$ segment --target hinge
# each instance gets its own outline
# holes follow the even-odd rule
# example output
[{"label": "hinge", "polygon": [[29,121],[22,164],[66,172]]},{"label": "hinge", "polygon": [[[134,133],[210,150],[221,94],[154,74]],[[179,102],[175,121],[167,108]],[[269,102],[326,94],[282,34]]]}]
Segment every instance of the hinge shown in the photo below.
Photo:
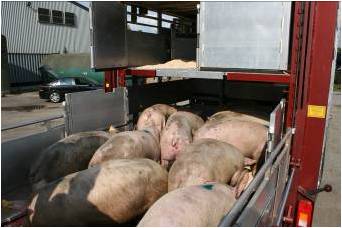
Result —
[{"label": "hinge", "polygon": [[294,221],[292,214],[293,206],[291,205],[289,205],[287,212],[285,216],[283,216],[283,223],[290,225],[292,225]]},{"label": "hinge", "polygon": [[296,159],[292,157],[290,161],[290,165],[295,167],[298,168],[301,166],[301,159]]},{"label": "hinge", "polygon": [[332,186],[328,184],[327,184],[323,186],[323,187],[311,190],[305,189],[304,187],[300,186],[298,187],[298,191],[301,195],[310,200],[314,202],[317,194],[324,191],[327,192],[331,192],[332,190]]}]

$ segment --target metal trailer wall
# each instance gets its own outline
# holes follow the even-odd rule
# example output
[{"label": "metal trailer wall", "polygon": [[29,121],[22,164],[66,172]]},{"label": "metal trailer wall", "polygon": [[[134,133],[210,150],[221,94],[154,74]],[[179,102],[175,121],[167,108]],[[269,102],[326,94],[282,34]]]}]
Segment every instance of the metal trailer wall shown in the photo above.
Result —
[{"label": "metal trailer wall", "polygon": [[48,54],[8,54],[9,76],[9,81],[12,87],[13,86],[19,86],[25,84],[37,84],[41,82],[43,80],[39,71],[39,66],[42,60]]},{"label": "metal trailer wall", "polygon": [[198,26],[199,40],[199,44],[197,60],[199,67],[203,68],[242,69],[265,70],[287,70],[288,62],[289,45],[291,10],[291,2],[201,2],[200,6]]}]

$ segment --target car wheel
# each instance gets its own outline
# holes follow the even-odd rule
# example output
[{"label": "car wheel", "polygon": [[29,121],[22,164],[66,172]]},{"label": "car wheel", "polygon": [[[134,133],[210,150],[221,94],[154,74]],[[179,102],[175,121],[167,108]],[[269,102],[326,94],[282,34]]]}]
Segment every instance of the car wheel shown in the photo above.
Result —
[{"label": "car wheel", "polygon": [[61,100],[61,96],[58,92],[54,91],[56,92],[52,92],[49,97],[51,102],[55,103],[59,103]]}]

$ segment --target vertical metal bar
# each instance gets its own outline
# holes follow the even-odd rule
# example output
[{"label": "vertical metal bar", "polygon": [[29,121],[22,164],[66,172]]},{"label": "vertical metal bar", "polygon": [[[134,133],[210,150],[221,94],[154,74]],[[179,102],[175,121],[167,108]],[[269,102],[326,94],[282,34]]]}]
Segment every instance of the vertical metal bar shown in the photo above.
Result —
[{"label": "vertical metal bar", "polygon": [[157,14],[157,22],[158,24],[157,23],[158,34],[160,34],[162,26],[162,13],[158,11]]},{"label": "vertical metal bar", "polygon": [[276,226],[280,226],[280,224],[282,221],[285,208],[286,203],[290,190],[292,183],[293,178],[295,170],[295,168],[291,168],[290,175],[283,193],[283,198],[282,196],[281,204],[279,208],[278,217],[276,222]]},{"label": "vertical metal bar", "polygon": [[293,11],[292,31],[290,59],[290,63],[289,67],[290,73],[290,77],[291,77],[289,85],[287,101],[286,124],[287,127],[292,127],[293,123],[294,113],[294,104],[295,96],[296,96],[294,88],[297,77],[298,68],[300,51],[299,45],[300,35],[300,31],[302,27],[301,21],[301,16],[303,12],[303,6],[301,2],[295,2],[293,7],[294,13]]},{"label": "vertical metal bar", "polygon": [[126,74],[125,69],[118,69],[117,72],[118,76],[117,74],[118,80],[118,87],[125,87],[125,80]]}]

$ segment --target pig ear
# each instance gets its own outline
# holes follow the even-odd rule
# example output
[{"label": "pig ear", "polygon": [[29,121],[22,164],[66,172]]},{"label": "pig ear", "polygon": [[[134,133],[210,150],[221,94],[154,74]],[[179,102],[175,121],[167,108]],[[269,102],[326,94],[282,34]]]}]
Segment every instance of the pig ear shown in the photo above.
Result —
[{"label": "pig ear", "polygon": [[256,160],[245,157],[244,158],[244,165],[247,166],[251,166],[255,164],[256,164],[257,161]]}]

